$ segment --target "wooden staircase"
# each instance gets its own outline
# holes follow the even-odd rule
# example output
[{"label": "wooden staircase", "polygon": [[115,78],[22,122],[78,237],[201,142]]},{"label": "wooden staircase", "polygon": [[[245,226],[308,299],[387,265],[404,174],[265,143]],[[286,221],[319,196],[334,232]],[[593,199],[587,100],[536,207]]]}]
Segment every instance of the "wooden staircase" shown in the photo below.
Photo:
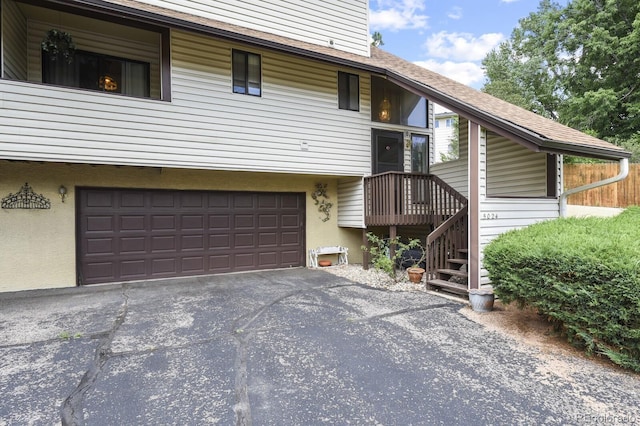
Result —
[{"label": "wooden staircase", "polygon": [[466,295],[468,291],[468,249],[456,249],[457,257],[446,260],[448,268],[436,269],[436,277],[432,279],[427,279],[427,288],[436,291],[441,290],[457,294],[462,294]]}]

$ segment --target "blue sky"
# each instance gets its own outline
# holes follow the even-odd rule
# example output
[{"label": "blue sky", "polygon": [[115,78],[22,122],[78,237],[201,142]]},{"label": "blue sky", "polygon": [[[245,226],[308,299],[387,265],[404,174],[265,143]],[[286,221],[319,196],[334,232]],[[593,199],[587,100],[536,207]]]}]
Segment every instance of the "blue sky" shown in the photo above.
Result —
[{"label": "blue sky", "polygon": [[520,19],[538,10],[539,0],[455,0],[451,1],[435,0],[369,0],[370,12],[370,32],[378,31],[382,34],[384,45],[382,49],[475,88],[481,88],[485,80],[481,65],[481,61],[489,51],[508,38]]}]

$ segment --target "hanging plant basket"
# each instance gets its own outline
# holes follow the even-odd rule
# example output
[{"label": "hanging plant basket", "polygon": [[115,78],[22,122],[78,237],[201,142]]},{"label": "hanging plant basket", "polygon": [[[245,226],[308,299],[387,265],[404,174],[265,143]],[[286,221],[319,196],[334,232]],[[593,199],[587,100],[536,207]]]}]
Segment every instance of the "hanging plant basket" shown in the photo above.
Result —
[{"label": "hanging plant basket", "polygon": [[66,61],[68,63],[72,63],[75,53],[76,48],[71,35],[69,33],[56,29],[50,29],[41,44],[42,51],[47,52],[51,61],[62,60]]}]

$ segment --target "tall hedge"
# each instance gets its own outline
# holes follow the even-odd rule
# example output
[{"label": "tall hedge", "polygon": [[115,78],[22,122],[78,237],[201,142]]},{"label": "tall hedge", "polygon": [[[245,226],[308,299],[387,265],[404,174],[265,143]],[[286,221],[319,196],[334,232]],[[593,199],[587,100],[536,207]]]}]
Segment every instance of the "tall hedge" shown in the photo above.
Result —
[{"label": "tall hedge", "polygon": [[491,242],[484,250],[484,264],[489,273],[496,295],[505,303],[517,302],[522,306],[532,306],[551,320],[558,329],[565,333],[571,343],[585,349],[587,353],[602,354],[621,366],[640,372],[640,207],[633,207],[612,218],[570,218],[548,221],[503,234]]}]

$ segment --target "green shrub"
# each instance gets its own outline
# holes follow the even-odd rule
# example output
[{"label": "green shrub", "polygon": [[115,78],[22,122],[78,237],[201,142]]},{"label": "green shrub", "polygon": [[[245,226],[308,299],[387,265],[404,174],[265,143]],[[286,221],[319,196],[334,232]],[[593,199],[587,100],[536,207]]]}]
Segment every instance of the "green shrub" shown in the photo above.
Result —
[{"label": "green shrub", "polygon": [[[402,237],[398,236],[392,239],[388,238],[382,238],[370,232],[367,233],[368,246],[361,246],[362,251],[370,253],[371,261],[374,268],[383,271],[393,278],[395,278],[395,268],[398,261],[406,251],[414,249],[418,250],[421,254],[417,259],[409,259],[417,266],[426,259],[426,251],[423,246],[420,239],[411,239],[407,243],[403,242]],[[390,246],[395,246],[395,251],[392,257],[390,253]]]},{"label": "green shrub", "polygon": [[568,218],[544,222],[519,230],[506,233],[493,240],[484,250],[484,265],[488,271],[496,295],[505,303],[517,302],[521,306],[531,306],[550,319],[557,329],[565,334],[571,343],[585,349],[588,354],[602,354],[621,366],[640,372],[640,207],[633,207],[612,218]]}]

